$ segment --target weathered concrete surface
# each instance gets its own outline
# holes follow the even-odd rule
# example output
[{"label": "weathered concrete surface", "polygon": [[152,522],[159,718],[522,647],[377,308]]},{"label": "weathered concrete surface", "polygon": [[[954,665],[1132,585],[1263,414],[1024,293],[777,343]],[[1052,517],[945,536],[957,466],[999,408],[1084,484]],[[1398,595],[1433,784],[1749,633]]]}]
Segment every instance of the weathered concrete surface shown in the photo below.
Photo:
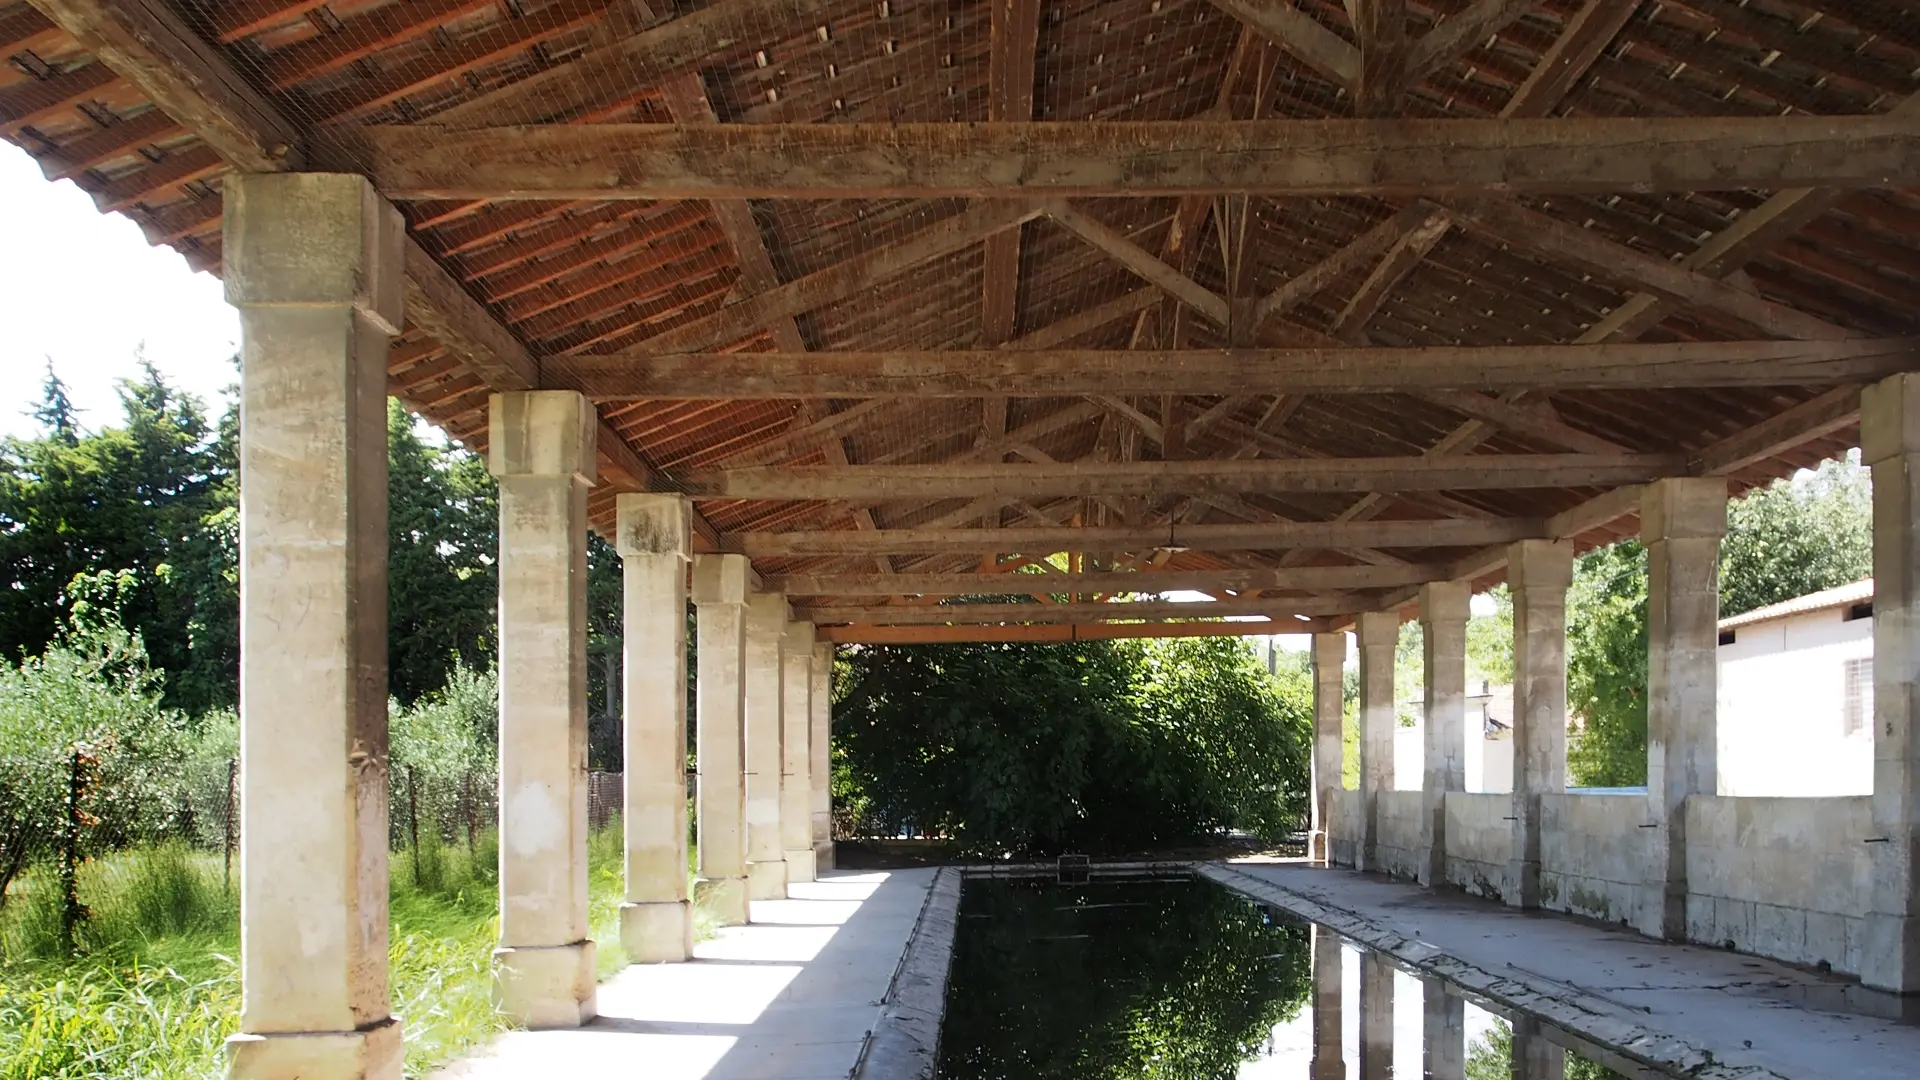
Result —
[{"label": "weathered concrete surface", "polygon": [[1656,877],[1650,880],[1649,830],[1639,827],[1649,821],[1648,798],[1638,795],[1558,794],[1540,796],[1542,841],[1539,907],[1605,921],[1634,926],[1649,902],[1657,903],[1661,885]]},{"label": "weathered concrete surface", "polygon": [[1360,810],[1364,816],[1358,867],[1373,870],[1378,858],[1378,795],[1394,790],[1394,732],[1397,726],[1394,695],[1395,654],[1400,624],[1397,613],[1373,612],[1358,616],[1356,633],[1359,656],[1359,722]]},{"label": "weathered concrete surface", "polygon": [[1512,850],[1513,832],[1510,820],[1512,804],[1510,795],[1454,792],[1446,797],[1448,861],[1448,883],[1482,898],[1499,901]]},{"label": "weathered concrete surface", "polygon": [[625,493],[616,497],[616,541],[623,565],[623,676],[625,901],[621,909],[621,944],[630,959],[638,963],[684,961],[692,956],[693,920],[687,880],[686,693],[686,614],[692,507],[684,495]]},{"label": "weathered concrete surface", "polygon": [[1426,805],[1423,791],[1386,790],[1375,795],[1374,818],[1376,832],[1374,854],[1367,867],[1369,871],[1411,881],[1419,880],[1428,867],[1425,830]]},{"label": "weathered concrete surface", "polygon": [[811,821],[811,758],[810,735],[814,627],[812,623],[797,621],[788,623],[782,649],[782,769],[780,795],[780,831],[788,883],[814,881],[816,870]]},{"label": "weathered concrete surface", "polygon": [[748,916],[744,782],[745,722],[744,688],[747,561],[743,555],[701,555],[694,558],[692,589],[696,610],[696,730],[698,779],[696,825],[699,879],[695,886],[700,898],[724,926],[746,923]]},{"label": "weathered concrete surface", "polygon": [[1872,469],[1874,598],[1874,767],[1873,806],[1875,875],[1862,962],[1862,978],[1868,985],[1903,992],[1920,992],[1920,774],[1920,640],[1920,533],[1915,527],[1920,510],[1920,378],[1903,373],[1868,388],[1862,395],[1862,459]]},{"label": "weathered concrete surface", "polygon": [[1312,792],[1309,858],[1324,864],[1331,856],[1329,833],[1334,793],[1343,787],[1344,739],[1343,671],[1346,653],[1346,633],[1316,633],[1312,638],[1314,734],[1312,760]]},{"label": "weathered concrete surface", "polygon": [[909,940],[894,980],[882,1001],[882,1012],[873,1030],[870,1045],[849,1080],[923,1080],[935,1076],[948,981],[958,925],[958,909],[964,873],[956,867],[939,868]]},{"label": "weathered concrete surface", "polygon": [[552,1078],[644,1077],[648,1080],[819,1080],[849,1076],[881,1016],[907,941],[922,912],[936,872],[930,869],[888,872],[828,874],[816,882],[795,884],[790,899],[752,902],[752,923],[729,929],[695,947],[695,960],[682,964],[633,966],[600,987],[600,1016],[577,1030],[506,1033],[485,1053],[441,1070],[436,1080],[546,1080]]},{"label": "weathered concrete surface", "polygon": [[833,645],[819,641],[812,649],[809,734],[810,750],[810,819],[815,873],[831,869],[835,866],[831,821],[831,787],[830,736],[832,697]]},{"label": "weathered concrete surface", "polygon": [[746,734],[744,767],[748,893],[752,901],[785,898],[788,879],[781,833],[781,798],[783,755],[783,693],[782,648],[790,613],[785,597],[777,594],[751,594],[747,604],[745,660],[745,712]]},{"label": "weathered concrete surface", "polygon": [[1566,787],[1566,593],[1572,577],[1572,547],[1565,541],[1520,540],[1510,548],[1508,578],[1513,593],[1515,660],[1513,758],[1513,787],[1511,795],[1512,841],[1503,894],[1506,903],[1521,908],[1537,907],[1542,903],[1543,796],[1558,796]]},{"label": "weathered concrete surface", "polygon": [[586,593],[587,490],[595,480],[595,412],[583,396],[570,390],[493,394],[489,407],[489,467],[499,486],[499,548],[500,942],[494,957],[496,1003],[510,1016],[529,1027],[575,1026],[594,1015],[594,945],[589,936],[587,860]]},{"label": "weathered concrete surface", "polygon": [[1470,604],[1471,587],[1465,582],[1436,582],[1423,585],[1420,592],[1420,618],[1423,634],[1424,726],[1423,808],[1422,812],[1424,860],[1419,879],[1429,885],[1447,880],[1446,797],[1466,790],[1466,633]]},{"label": "weathered concrete surface", "polygon": [[1899,1010],[1900,1000],[1866,991],[1841,978],[1730,952],[1653,940],[1625,931],[1546,913],[1521,911],[1454,894],[1301,863],[1202,864],[1205,876],[1316,921],[1425,973],[1435,974],[1503,1007],[1532,1011],[1576,1035],[1640,1062],[1710,1080],[1833,1080],[1910,1080],[1920,1056],[1920,1028],[1869,1014],[1874,1009]]},{"label": "weathered concrete surface", "polygon": [[387,475],[385,388],[388,340],[403,324],[401,285],[402,218],[359,176],[320,174],[230,176],[226,183],[226,295],[241,311],[240,552],[240,711],[243,734],[241,862],[243,1000],[240,1033],[227,1043],[233,1077],[309,1076],[315,1080],[401,1076],[400,1027],[391,1014],[388,984]]}]

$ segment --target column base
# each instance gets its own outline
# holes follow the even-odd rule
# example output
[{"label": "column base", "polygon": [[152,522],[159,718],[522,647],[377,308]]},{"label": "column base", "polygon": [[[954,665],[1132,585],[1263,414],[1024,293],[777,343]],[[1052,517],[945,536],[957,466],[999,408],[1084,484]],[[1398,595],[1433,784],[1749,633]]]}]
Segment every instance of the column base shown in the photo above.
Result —
[{"label": "column base", "polygon": [[1328,834],[1323,830],[1311,832],[1308,837],[1307,854],[1309,860],[1312,864],[1323,866],[1327,864],[1329,855]]},{"label": "column base", "polygon": [[1874,913],[1869,913],[1865,920],[1860,977],[1865,987],[1899,994],[1920,993],[1920,917]]},{"label": "column base", "polygon": [[748,894],[746,877],[699,878],[695,883],[695,901],[710,912],[720,926],[745,925],[748,921]]},{"label": "column base", "polygon": [[787,898],[788,870],[784,860],[768,861],[750,861],[748,865],[747,887],[749,900],[775,900]]},{"label": "column base", "polygon": [[837,869],[835,849],[835,844],[831,841],[817,841],[814,845],[814,864],[816,879],[821,871]]},{"label": "column base", "polygon": [[497,948],[493,954],[493,996],[496,1006],[515,1022],[530,1029],[576,1028],[597,1015],[595,965],[595,944],[588,940],[559,946]]},{"label": "column base", "polygon": [[1502,897],[1507,906],[1527,910],[1538,909],[1541,905],[1540,864],[1521,860],[1509,861],[1503,884]]},{"label": "column base", "polygon": [[623,904],[620,910],[621,945],[631,963],[665,963],[684,962],[692,958],[694,930],[691,903],[680,901]]},{"label": "column base", "polygon": [[230,1036],[225,1043],[228,1064],[227,1075],[233,1080],[399,1080],[403,1073],[402,1026],[398,1019],[391,1017],[365,1028],[343,1032],[253,1034],[243,1033]]},{"label": "column base", "polygon": [[816,879],[815,854],[813,850],[809,849],[789,849],[784,852],[788,884],[811,882]]}]

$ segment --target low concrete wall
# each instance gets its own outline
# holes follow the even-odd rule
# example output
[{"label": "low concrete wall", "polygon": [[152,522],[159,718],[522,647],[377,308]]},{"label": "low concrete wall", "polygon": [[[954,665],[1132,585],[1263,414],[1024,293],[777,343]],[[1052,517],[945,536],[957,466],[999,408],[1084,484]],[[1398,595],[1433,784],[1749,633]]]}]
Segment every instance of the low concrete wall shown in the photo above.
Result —
[{"label": "low concrete wall", "polygon": [[1449,883],[1474,895],[1496,900],[1503,899],[1502,887],[1512,847],[1512,799],[1511,795],[1450,792],[1446,798],[1446,833]]},{"label": "low concrete wall", "polygon": [[1873,886],[1872,851],[1864,841],[1874,835],[1870,797],[1792,798],[1693,796],[1686,806],[1687,871],[1688,877],[1687,933],[1690,939],[1796,963],[1829,965],[1839,973],[1859,973],[1863,919]]},{"label": "low concrete wall", "polygon": [[1332,865],[1352,868],[1357,866],[1364,833],[1365,822],[1360,810],[1361,804],[1358,790],[1340,789],[1334,792],[1328,808],[1330,819],[1327,823],[1329,846],[1329,861]]},{"label": "low concrete wall", "polygon": [[1541,887],[1542,907],[1615,923],[1633,925],[1645,895],[1647,838],[1640,826],[1649,819],[1646,795],[1549,794],[1541,796],[1542,844]]},{"label": "low concrete wall", "polygon": [[1422,818],[1424,811],[1424,793],[1417,791],[1383,791],[1378,794],[1376,864],[1366,867],[1369,871],[1409,880],[1419,880],[1427,859]]}]

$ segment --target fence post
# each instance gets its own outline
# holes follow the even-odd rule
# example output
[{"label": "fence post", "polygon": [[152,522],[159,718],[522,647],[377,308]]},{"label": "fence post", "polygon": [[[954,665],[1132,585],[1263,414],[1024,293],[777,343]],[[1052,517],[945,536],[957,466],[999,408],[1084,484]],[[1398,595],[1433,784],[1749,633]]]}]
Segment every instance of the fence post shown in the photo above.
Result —
[{"label": "fence post", "polygon": [[63,831],[60,861],[60,881],[62,892],[61,936],[63,951],[70,953],[74,951],[77,926],[89,913],[80,902],[77,890],[77,866],[80,859],[80,832],[84,817],[81,806],[86,790],[85,766],[90,759],[77,744],[70,752],[65,827]]},{"label": "fence post", "polygon": [[409,765],[407,769],[409,814],[409,827],[414,883],[416,888],[420,887],[421,879],[420,852],[418,826],[417,771],[414,766]]},{"label": "fence post", "polygon": [[232,862],[237,840],[236,796],[238,760],[230,757],[228,764],[223,824],[224,838],[223,895],[231,895]]},{"label": "fence post", "polygon": [[477,855],[475,832],[475,801],[473,793],[473,778],[471,772],[462,772],[462,801],[470,863]]}]

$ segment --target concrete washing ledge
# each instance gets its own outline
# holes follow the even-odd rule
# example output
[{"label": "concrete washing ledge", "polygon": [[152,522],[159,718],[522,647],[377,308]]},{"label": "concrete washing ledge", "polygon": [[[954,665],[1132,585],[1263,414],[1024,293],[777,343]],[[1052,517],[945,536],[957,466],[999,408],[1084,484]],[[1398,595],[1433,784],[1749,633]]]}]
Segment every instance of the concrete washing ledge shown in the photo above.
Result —
[{"label": "concrete washing ledge", "polygon": [[1299,917],[1320,924],[1415,971],[1435,976],[1497,1006],[1535,1016],[1573,1036],[1581,1052],[1605,1064],[1646,1066],[1704,1080],[1911,1080],[1920,1069],[1920,1027],[1863,1011],[1900,1009],[1900,1000],[1871,994],[1836,976],[1721,950],[1655,941],[1629,932],[1557,915],[1518,911],[1453,892],[1439,892],[1356,873],[1295,863],[1199,863],[1193,867],[1200,876]]}]

